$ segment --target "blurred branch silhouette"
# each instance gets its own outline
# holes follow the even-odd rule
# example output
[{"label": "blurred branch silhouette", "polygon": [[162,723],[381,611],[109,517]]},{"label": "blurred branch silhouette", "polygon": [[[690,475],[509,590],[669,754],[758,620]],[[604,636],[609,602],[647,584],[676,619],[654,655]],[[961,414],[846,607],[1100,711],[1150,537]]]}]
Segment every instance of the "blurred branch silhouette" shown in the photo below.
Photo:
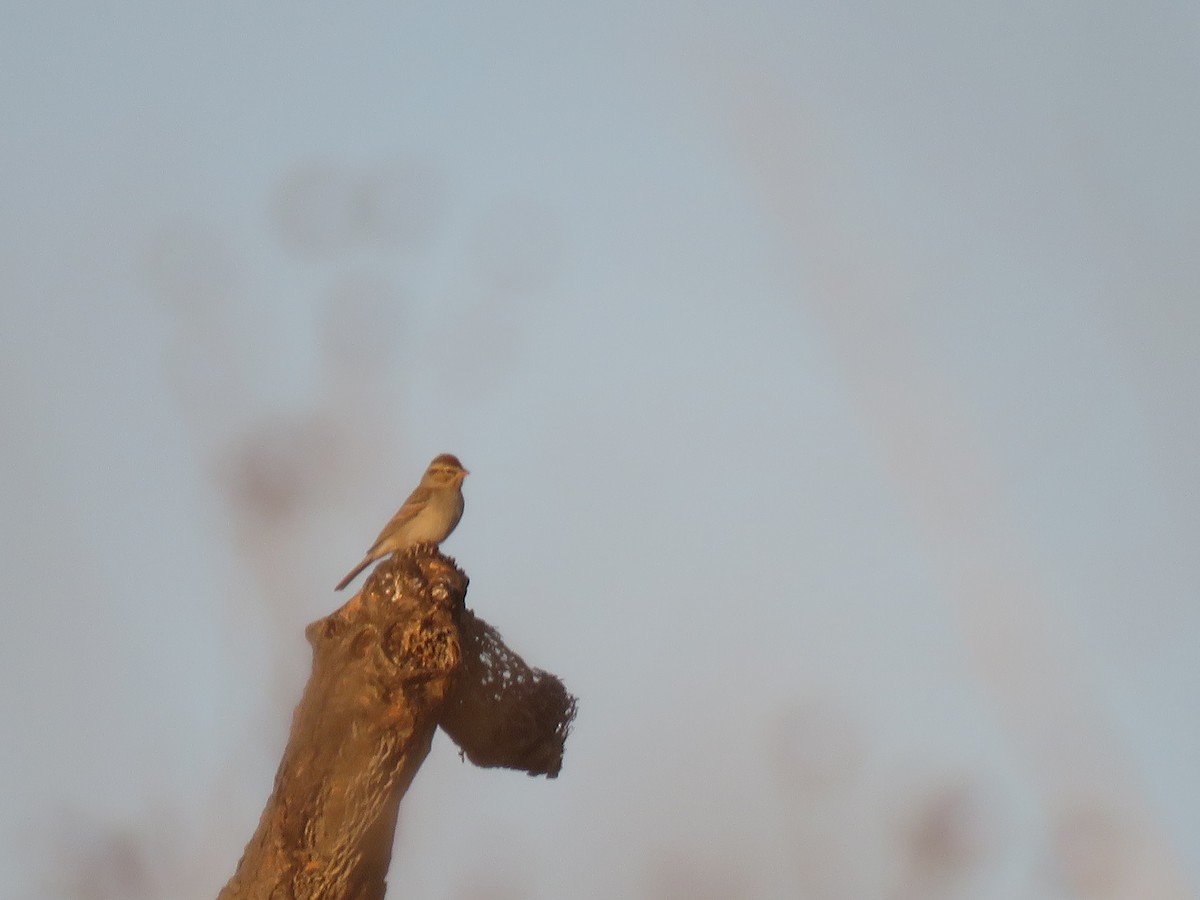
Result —
[{"label": "blurred branch silhouette", "polygon": [[294,716],[290,735],[267,806],[234,875],[218,896],[223,900],[266,897],[383,900],[400,802],[429,750],[435,728],[441,725],[472,761],[481,766],[500,766],[554,778],[561,768],[565,742],[577,704],[557,677],[531,667],[503,644],[497,632],[464,607],[468,577],[430,543],[387,559],[368,579],[363,591],[334,613],[309,625],[305,632],[315,654],[310,679]]},{"label": "blurred branch silhouette", "polygon": [[[988,442],[980,437],[957,379],[951,377],[918,324],[921,298],[928,295],[922,268],[912,264],[917,248],[906,243],[909,231],[879,215],[833,128],[823,128],[813,109],[771,70],[731,54],[729,74],[714,95],[721,118],[765,211],[770,215],[813,288],[808,296],[843,364],[854,394],[905,494],[910,514],[939,560],[954,613],[981,683],[989,689],[996,709],[1020,744],[1050,817],[1079,840],[1060,840],[1054,851],[1069,883],[1087,885],[1088,894],[1143,900],[1177,900],[1190,895],[1181,863],[1125,754],[1104,720],[1086,676],[1087,659],[1054,617],[1053,588],[1041,577],[1036,553],[1007,497],[1001,469]],[[970,819],[969,805],[952,800],[909,835],[909,854],[916,873],[963,868],[974,853],[970,836],[952,839],[941,820]],[[1081,796],[1096,808],[1096,827],[1085,828],[1074,810]]]}]

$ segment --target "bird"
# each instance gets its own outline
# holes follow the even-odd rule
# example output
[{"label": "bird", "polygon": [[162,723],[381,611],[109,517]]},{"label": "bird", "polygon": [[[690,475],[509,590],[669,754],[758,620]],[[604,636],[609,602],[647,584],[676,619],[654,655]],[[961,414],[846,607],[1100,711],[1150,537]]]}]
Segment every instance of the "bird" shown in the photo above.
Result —
[{"label": "bird", "polygon": [[469,473],[454,454],[443,453],[433,459],[416,487],[395,515],[385,526],[360,563],[351,570],[338,584],[334,590],[341,591],[372,562],[420,543],[430,542],[439,544],[451,534],[460,520],[464,509],[462,483]]}]

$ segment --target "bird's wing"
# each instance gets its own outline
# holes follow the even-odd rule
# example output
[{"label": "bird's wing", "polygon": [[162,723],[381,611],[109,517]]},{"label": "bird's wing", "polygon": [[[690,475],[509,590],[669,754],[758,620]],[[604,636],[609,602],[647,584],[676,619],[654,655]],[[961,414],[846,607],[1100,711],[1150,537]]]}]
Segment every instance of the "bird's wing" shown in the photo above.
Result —
[{"label": "bird's wing", "polygon": [[400,527],[415,517],[424,507],[430,498],[431,492],[428,487],[418,486],[409,496],[397,512],[381,531],[371,549],[375,550],[388,536],[392,534]]}]

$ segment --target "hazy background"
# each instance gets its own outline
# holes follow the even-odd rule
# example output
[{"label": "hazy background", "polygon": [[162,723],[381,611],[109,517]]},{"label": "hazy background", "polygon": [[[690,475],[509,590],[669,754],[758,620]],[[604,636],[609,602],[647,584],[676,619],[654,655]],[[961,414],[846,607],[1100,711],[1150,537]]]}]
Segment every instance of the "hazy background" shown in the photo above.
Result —
[{"label": "hazy background", "polygon": [[391,895],[436,900],[767,898],[1184,898],[1200,884],[1200,502],[1200,174],[1200,9],[1193,3],[613,2],[601,4],[7,3],[0,19],[0,547],[4,619],[0,641],[0,896],[23,898],[211,898],[230,875],[261,811],[309,665],[302,627],[346,599],[331,592],[439,451],[456,451],[469,468],[466,517],[446,547],[472,577],[468,602],[533,663],[561,674],[581,705],[558,781],[470,768],[441,736],[404,804]]}]

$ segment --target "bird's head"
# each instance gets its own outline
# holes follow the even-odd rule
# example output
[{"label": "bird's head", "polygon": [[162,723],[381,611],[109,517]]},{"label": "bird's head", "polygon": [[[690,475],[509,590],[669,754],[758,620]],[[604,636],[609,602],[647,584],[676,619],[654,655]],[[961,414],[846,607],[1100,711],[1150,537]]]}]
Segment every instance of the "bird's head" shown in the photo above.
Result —
[{"label": "bird's head", "polygon": [[452,454],[444,453],[434,458],[428,467],[422,480],[425,485],[439,487],[460,484],[469,473],[462,465],[458,458]]}]

